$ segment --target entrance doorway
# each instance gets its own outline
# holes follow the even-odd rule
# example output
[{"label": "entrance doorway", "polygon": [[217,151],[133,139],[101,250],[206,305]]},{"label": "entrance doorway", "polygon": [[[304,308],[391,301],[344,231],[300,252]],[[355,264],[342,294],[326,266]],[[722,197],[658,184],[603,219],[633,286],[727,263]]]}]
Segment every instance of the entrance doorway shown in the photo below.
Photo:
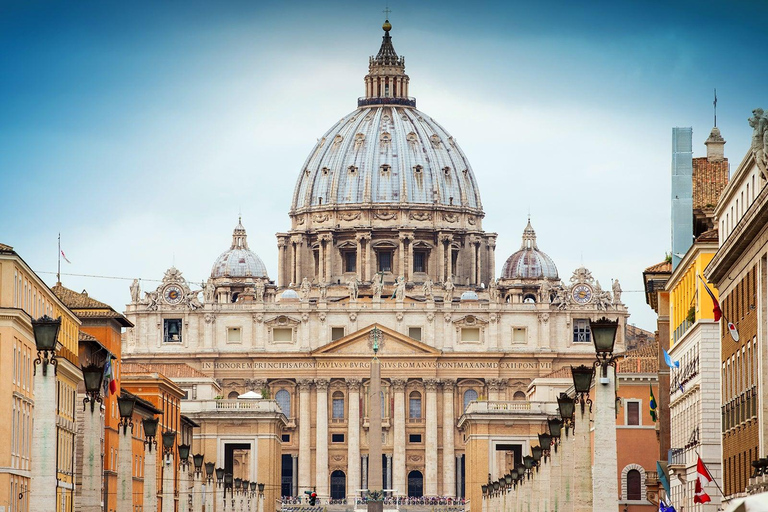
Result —
[{"label": "entrance doorway", "polygon": [[336,470],[331,473],[331,490],[330,488],[331,499],[344,499],[346,496],[346,477],[344,472],[340,470]]},{"label": "entrance doorway", "polygon": [[281,480],[281,496],[287,497],[294,496],[293,483],[293,471],[292,456],[289,454],[283,454],[282,457]]},{"label": "entrance doorway", "polygon": [[421,472],[415,470],[408,473],[408,497],[423,497],[423,476]]}]

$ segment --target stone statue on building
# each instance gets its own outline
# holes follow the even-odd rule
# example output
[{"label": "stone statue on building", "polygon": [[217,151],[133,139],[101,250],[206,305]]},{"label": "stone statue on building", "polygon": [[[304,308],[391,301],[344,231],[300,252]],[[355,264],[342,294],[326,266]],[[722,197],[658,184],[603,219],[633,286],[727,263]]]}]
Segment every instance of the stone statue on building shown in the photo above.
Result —
[{"label": "stone statue on building", "polygon": [[149,292],[145,292],[145,301],[147,305],[147,309],[153,311],[158,309],[158,303],[159,295],[158,291],[153,291]]},{"label": "stone statue on building", "polygon": [[751,146],[757,164],[764,175],[768,175],[765,170],[768,166],[768,118],[760,107],[753,110],[753,117],[748,119],[749,124],[753,129],[753,136]]},{"label": "stone statue on building", "polygon": [[263,280],[257,280],[255,284],[254,290],[255,294],[255,300],[259,302],[263,302],[265,293],[265,286]]},{"label": "stone statue on building", "polygon": [[444,299],[443,299],[445,303],[451,303],[453,299],[453,295],[455,287],[450,275],[446,280],[443,285],[444,295]]},{"label": "stone statue on building", "polygon": [[614,279],[612,283],[613,299],[613,304],[616,305],[621,304],[621,296],[622,290],[618,279]]},{"label": "stone statue on building", "polygon": [[309,296],[311,289],[311,285],[309,281],[306,277],[304,277],[301,283],[300,288],[300,292],[302,300],[306,302],[309,298]]},{"label": "stone statue on building", "polygon": [[379,272],[374,275],[371,286],[373,299],[376,301],[380,300],[382,294],[383,288],[383,274]]},{"label": "stone statue on building", "polygon": [[541,303],[548,304],[551,302],[551,286],[548,279],[544,279],[541,284],[539,290],[539,300]]},{"label": "stone statue on building", "polygon": [[327,289],[328,285],[325,281],[321,281],[319,284],[320,300],[324,302],[327,298]]},{"label": "stone statue on building", "polygon": [[189,307],[193,310],[200,309],[204,306],[202,304],[198,298],[198,294],[202,292],[202,290],[190,290],[186,295],[186,301]]},{"label": "stone statue on building", "polygon": [[397,302],[403,302],[405,295],[405,291],[406,285],[405,280],[403,276],[399,276],[397,279],[395,291],[394,295]]},{"label": "stone statue on building", "polygon": [[140,299],[140,285],[138,279],[134,279],[130,286],[131,300],[132,304],[137,304]]},{"label": "stone statue on building", "polygon": [[358,297],[359,291],[359,286],[356,277],[352,277],[348,282],[348,286],[347,287],[350,301],[356,301]]},{"label": "stone statue on building", "polygon": [[434,300],[433,293],[433,284],[434,284],[428,275],[422,287],[423,294],[428,300],[432,301]]},{"label": "stone statue on building", "polygon": [[204,299],[205,303],[210,304],[214,303],[215,293],[215,288],[211,280],[208,280],[204,287]]},{"label": "stone statue on building", "polygon": [[498,286],[497,280],[493,278],[490,279],[488,288],[489,290],[489,299],[491,303],[498,303],[500,299],[500,294]]}]

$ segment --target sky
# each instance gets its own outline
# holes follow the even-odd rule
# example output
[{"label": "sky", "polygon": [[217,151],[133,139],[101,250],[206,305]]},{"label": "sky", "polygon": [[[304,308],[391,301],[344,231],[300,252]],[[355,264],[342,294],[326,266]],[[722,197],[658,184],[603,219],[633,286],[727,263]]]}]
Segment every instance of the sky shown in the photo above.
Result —
[{"label": "sky", "polygon": [[[190,282],[199,283],[209,276],[213,262],[228,246],[240,213],[252,248],[265,262],[272,278],[277,274],[276,232],[288,230],[291,195],[306,156],[329,127],[356,108],[369,58],[380,47],[385,1],[271,2],[267,1],[57,2],[3,0],[0,6],[0,243],[11,245],[51,286],[56,282],[57,236],[70,263],[62,261],[62,283],[124,311],[132,278],[141,278],[144,290],[154,288],[166,269],[175,264]],[[644,303],[642,269],[663,260],[670,249],[671,130],[676,126],[693,126],[694,156],[705,156],[705,141],[713,125],[713,90],[717,88],[717,118],[733,173],[749,148],[751,129],[746,122],[754,107],[768,108],[768,68],[765,64],[768,3],[762,1],[592,2],[551,1],[453,2],[390,0],[395,51],[404,56],[416,105],[450,132],[471,161],[486,213],[483,229],[497,233],[497,274],[507,256],[517,250],[529,213],[541,249],[554,260],[564,281],[583,263],[607,289],[612,279],[620,279],[633,324],[654,331],[656,314]]]}]

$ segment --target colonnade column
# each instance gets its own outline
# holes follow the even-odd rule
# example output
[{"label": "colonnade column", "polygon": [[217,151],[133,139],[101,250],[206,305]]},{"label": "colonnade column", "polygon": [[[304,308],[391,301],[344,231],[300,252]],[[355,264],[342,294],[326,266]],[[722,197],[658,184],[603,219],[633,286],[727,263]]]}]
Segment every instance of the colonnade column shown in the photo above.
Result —
[{"label": "colonnade column", "polygon": [[453,251],[451,243],[452,243],[452,237],[448,237],[446,250],[447,254],[446,263],[447,270],[446,275],[452,277],[454,272],[453,266],[453,262],[452,253]]},{"label": "colonnade column", "polygon": [[407,281],[413,281],[414,267],[414,252],[413,241],[414,239],[412,235],[409,240],[408,255],[408,263],[407,270],[408,276]]},{"label": "colonnade column", "polygon": [[437,452],[437,389],[439,381],[436,379],[425,379],[424,382],[426,390],[426,411],[425,467],[424,490],[424,495],[430,497],[438,495],[437,468],[438,463]]},{"label": "colonnade column", "polygon": [[322,240],[322,235],[318,237],[318,260],[316,272],[316,275],[318,283],[326,282],[325,277],[325,254],[324,243]]},{"label": "colonnade column", "polygon": [[317,409],[316,420],[316,468],[315,473],[316,491],[321,500],[329,497],[328,449],[328,392],[329,379],[316,379],[315,384],[317,396],[316,405]]},{"label": "colonnade column", "polygon": [[393,425],[394,429],[393,446],[392,469],[393,480],[392,487],[396,491],[395,496],[403,496],[407,495],[406,480],[405,434],[405,388],[407,381],[406,379],[391,379],[391,388],[394,392],[394,412]]},{"label": "colonnade column", "polygon": [[487,242],[489,250],[489,279],[495,279],[495,256],[496,238],[488,238]]},{"label": "colonnade column", "polygon": [[310,406],[310,394],[312,379],[301,379],[298,381],[299,389],[299,430],[298,491],[299,496],[304,490],[310,489],[311,483],[311,471],[310,466],[311,450],[310,433],[311,429]]},{"label": "colonnade column", "polygon": [[348,499],[353,500],[357,495],[357,490],[360,489],[361,482],[360,435],[360,391],[361,379],[347,379],[348,389],[348,406],[349,410],[348,419],[348,452],[347,461],[348,465],[347,472],[347,495]]},{"label": "colonnade column", "polygon": [[355,269],[356,277],[358,281],[364,281],[363,275],[363,270],[362,261],[363,263],[362,254],[362,240],[360,235],[356,235],[356,265]]},{"label": "colonnade column", "polygon": [[440,234],[438,236],[438,281],[442,283],[445,279],[445,239],[446,235]]},{"label": "colonnade column", "polygon": [[455,497],[455,469],[454,428],[455,424],[454,415],[454,393],[456,381],[453,379],[442,379],[443,391],[443,403],[444,407],[443,416],[443,483],[442,496]]},{"label": "colonnade column", "polygon": [[477,283],[476,279],[477,275],[477,258],[475,238],[474,236],[469,236],[469,246],[471,254],[471,259],[470,284],[473,285]]},{"label": "colonnade column", "polygon": [[285,255],[286,243],[284,238],[280,237],[278,240],[278,274],[277,283],[278,287],[286,286],[284,273],[285,267]]},{"label": "colonnade column", "polygon": [[406,239],[404,234],[400,234],[399,240],[398,263],[398,276],[402,276],[405,277],[405,261],[406,257],[405,252],[405,241]]},{"label": "colonnade column", "polygon": [[475,270],[476,274],[475,283],[478,284],[482,281],[482,252],[481,250],[482,244],[479,238],[473,246],[473,251],[476,251],[477,255],[476,260],[476,266]]}]

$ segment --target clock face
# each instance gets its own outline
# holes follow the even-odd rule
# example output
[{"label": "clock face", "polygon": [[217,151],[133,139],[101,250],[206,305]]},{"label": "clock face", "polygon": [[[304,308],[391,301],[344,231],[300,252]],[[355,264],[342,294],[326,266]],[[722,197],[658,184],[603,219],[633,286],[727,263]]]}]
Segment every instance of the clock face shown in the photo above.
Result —
[{"label": "clock face", "polygon": [[181,301],[182,297],[182,292],[181,288],[175,285],[170,285],[165,288],[164,293],[164,297],[167,303],[173,305],[177,304]]},{"label": "clock face", "polygon": [[580,304],[585,304],[591,301],[593,294],[592,289],[589,285],[585,284],[579,284],[574,286],[572,290],[572,297],[574,301]]}]

